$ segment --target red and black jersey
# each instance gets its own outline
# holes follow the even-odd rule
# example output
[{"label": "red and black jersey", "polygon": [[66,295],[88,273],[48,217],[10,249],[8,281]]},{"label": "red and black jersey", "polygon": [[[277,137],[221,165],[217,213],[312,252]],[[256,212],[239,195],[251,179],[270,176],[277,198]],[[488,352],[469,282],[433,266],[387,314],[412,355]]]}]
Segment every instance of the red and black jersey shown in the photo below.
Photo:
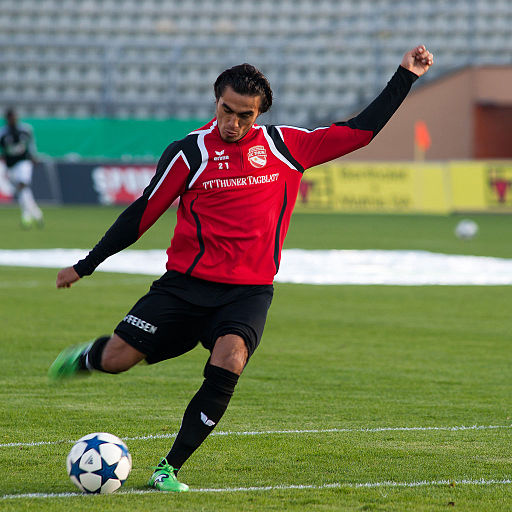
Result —
[{"label": "red and black jersey", "polygon": [[303,173],[307,169],[340,157],[369,143],[385,124],[403,101],[417,76],[400,66],[381,94],[363,111],[351,120],[312,130],[286,126],[253,126],[243,138],[236,142],[229,143],[222,140],[215,119],[183,139],[169,145],[159,161],[155,175],[141,197],[126,209],[86,258],[73,266],[80,276],[89,275],[104,259],[132,244],[166,211],[176,198],[180,198],[174,235],[167,251],[167,269],[211,281],[236,284],[271,284],[279,267],[280,256]]}]

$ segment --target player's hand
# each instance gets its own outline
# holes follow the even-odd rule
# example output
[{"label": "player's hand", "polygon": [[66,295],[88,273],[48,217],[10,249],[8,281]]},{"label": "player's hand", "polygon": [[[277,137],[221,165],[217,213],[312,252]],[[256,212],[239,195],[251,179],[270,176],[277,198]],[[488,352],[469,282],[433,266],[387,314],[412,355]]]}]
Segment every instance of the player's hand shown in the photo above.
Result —
[{"label": "player's hand", "polygon": [[433,54],[428,51],[424,45],[420,45],[411,50],[405,54],[400,65],[405,68],[419,76],[421,76],[426,73],[433,63]]},{"label": "player's hand", "polygon": [[60,270],[57,276],[56,285],[57,288],[68,288],[74,283],[80,279],[80,277],[77,273],[73,267],[67,267]]}]

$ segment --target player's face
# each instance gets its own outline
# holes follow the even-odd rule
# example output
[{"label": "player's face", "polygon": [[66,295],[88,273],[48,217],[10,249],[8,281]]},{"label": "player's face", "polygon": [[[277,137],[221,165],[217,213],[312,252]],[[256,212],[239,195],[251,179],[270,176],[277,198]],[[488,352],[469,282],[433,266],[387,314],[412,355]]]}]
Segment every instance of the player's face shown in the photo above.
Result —
[{"label": "player's face", "polygon": [[15,114],[13,113],[9,113],[6,117],[7,124],[11,127],[12,127],[16,126],[17,122],[17,118]]},{"label": "player's face", "polygon": [[252,126],[259,114],[259,110],[261,102],[261,96],[249,96],[240,94],[236,92],[228,85],[222,95],[217,101],[216,106],[216,114],[219,131],[222,139],[226,142],[235,142],[243,138]]}]

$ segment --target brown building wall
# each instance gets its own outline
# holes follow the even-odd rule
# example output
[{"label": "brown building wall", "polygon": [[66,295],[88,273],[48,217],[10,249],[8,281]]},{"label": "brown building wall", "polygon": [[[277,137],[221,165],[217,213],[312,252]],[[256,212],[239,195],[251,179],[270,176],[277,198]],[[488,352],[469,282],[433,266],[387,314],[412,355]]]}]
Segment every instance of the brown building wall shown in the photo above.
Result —
[{"label": "brown building wall", "polygon": [[[414,160],[414,125],[417,120],[423,120],[427,125],[432,143],[425,156],[426,160],[472,159],[476,157],[475,135],[476,131],[475,105],[485,103],[491,103],[500,107],[504,104],[512,107],[512,68],[470,68],[462,70],[421,87],[421,79],[415,84],[410,94],[390,121],[369,145],[343,158],[347,160],[387,160],[406,161]],[[485,127],[481,127],[478,136],[480,141]],[[512,149],[512,135],[508,145]],[[478,158],[489,158],[489,156],[478,156]]]}]

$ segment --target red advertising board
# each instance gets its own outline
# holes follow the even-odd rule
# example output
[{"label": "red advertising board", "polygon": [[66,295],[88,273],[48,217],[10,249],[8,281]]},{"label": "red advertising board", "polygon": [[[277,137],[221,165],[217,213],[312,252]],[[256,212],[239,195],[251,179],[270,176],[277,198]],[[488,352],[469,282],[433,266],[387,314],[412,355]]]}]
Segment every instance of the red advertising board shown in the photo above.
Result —
[{"label": "red advertising board", "polygon": [[10,182],[7,177],[6,171],[6,167],[0,163],[0,203],[9,203],[13,201],[14,188]]},{"label": "red advertising board", "polygon": [[129,204],[135,200],[141,195],[155,173],[156,166],[152,165],[100,165],[92,169],[92,179],[94,189],[98,195],[99,202],[103,204]]}]

